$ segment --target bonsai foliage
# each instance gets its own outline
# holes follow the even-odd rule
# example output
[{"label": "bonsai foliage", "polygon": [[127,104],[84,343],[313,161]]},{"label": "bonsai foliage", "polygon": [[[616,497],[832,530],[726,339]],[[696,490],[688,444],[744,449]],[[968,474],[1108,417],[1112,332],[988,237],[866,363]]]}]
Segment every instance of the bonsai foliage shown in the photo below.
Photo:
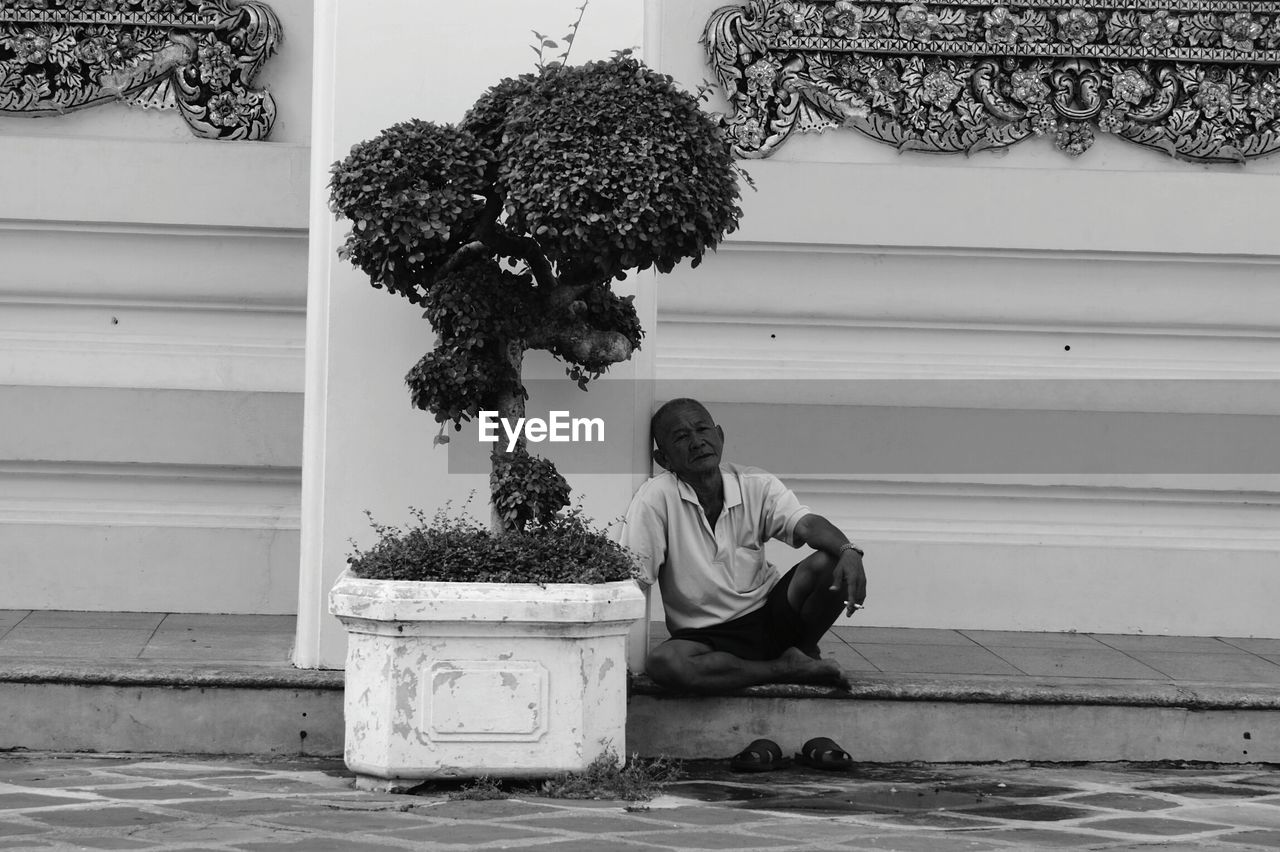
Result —
[{"label": "bonsai foliage", "polygon": [[[631,298],[615,295],[610,285],[636,270],[671,271],[682,259],[697,264],[739,221],[737,176],[729,148],[714,120],[700,110],[697,98],[624,53],[607,60],[572,66],[553,64],[498,84],[482,95],[458,126],[407,120],[358,145],[332,169],[332,208],[353,224],[340,254],[368,275],[372,284],[420,306],[437,334],[436,345],[406,375],[413,404],[458,429],[484,409],[513,421],[524,415],[523,356],[528,350],[545,350],[566,363],[566,373],[583,387],[614,364],[627,360],[640,345],[643,333]],[[547,522],[568,503],[568,486],[549,462],[530,457],[522,439],[511,455],[495,444],[491,482],[496,523],[510,529]]]},{"label": "bonsai foliage", "polygon": [[367,550],[356,549],[348,561],[356,575],[368,579],[468,582],[531,583],[604,583],[627,579],[635,571],[629,553],[587,522],[576,508],[520,530],[506,530],[496,533],[466,517],[451,516],[443,509],[429,520],[421,511],[413,510],[415,522],[402,529],[372,522],[379,540]]}]

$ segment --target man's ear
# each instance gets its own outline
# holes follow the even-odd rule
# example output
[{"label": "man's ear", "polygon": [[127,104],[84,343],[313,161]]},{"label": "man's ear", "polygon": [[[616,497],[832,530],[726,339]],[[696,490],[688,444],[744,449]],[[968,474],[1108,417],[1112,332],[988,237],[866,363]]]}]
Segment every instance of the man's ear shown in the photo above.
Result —
[{"label": "man's ear", "polygon": [[725,436],[723,428],[719,424],[716,427],[722,446],[725,440]]},{"label": "man's ear", "polygon": [[651,453],[652,459],[665,470],[669,470],[667,463],[667,458],[664,452],[659,448],[654,448]]}]

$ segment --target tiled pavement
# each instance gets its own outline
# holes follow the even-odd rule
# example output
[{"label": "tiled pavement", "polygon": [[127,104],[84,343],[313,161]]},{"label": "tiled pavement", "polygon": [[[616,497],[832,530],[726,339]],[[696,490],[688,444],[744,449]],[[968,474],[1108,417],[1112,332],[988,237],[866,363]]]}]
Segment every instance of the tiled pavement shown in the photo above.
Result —
[{"label": "tiled pavement", "polygon": [[[547,800],[527,795],[499,802],[450,801],[441,790],[408,797],[355,791],[339,761],[259,762],[246,758],[50,755],[0,752],[0,849],[299,850],[542,848],[549,850],[664,849],[997,850],[1280,849],[1280,766],[972,765],[863,766],[847,776],[793,769],[753,776],[731,774],[722,762],[690,763],[691,776],[644,809],[628,809],[627,803]],[[1001,678],[1012,684],[1093,681],[1140,689],[1146,684],[1280,685],[1280,640],[992,632],[859,627],[837,629],[822,648],[854,675]],[[193,671],[230,664],[287,672],[294,619],[287,617],[0,611],[0,667],[28,663],[119,668],[170,666]]]},{"label": "tiled pavement", "polygon": [[[1262,639],[856,627],[836,627],[823,643],[823,652],[852,673],[979,675],[1026,679],[1058,679],[1280,685],[1280,639]],[[143,613],[0,610],[0,661],[68,659],[111,663],[217,665],[232,663],[286,668],[293,639],[294,617]],[[663,637],[662,625],[654,625],[655,641]]]},{"label": "tiled pavement", "polygon": [[289,667],[296,619],[290,615],[236,615],[0,610],[0,660],[74,660],[117,663],[171,663],[213,665],[230,663],[272,667]]},{"label": "tiled pavement", "polygon": [[[823,655],[835,660],[855,678],[860,673],[1005,676],[1015,683],[1019,680],[1157,681],[1164,683],[1280,685],[1280,639],[1269,639],[991,631],[836,626],[822,642]],[[663,626],[653,625],[654,641],[666,638]]]},{"label": "tiled pavement", "polygon": [[1280,850],[1280,768],[1255,766],[1210,767],[1097,765],[863,766],[850,773],[823,773],[792,767],[768,774],[742,775],[729,772],[722,761],[688,764],[686,777],[649,804],[545,799],[528,792],[501,801],[456,801],[440,788],[409,796],[356,792],[340,762],[316,760],[264,762],[249,759],[13,754],[0,755],[0,849],[189,850],[439,850],[524,848],[548,850],[902,850],[906,852],[969,850]]}]

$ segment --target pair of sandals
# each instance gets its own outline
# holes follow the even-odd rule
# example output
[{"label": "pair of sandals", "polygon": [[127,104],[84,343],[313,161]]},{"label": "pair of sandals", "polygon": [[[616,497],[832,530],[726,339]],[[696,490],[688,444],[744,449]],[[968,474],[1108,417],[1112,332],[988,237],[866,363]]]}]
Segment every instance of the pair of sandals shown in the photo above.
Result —
[{"label": "pair of sandals", "polygon": [[[795,755],[794,762],[799,765],[825,771],[848,771],[853,763],[852,757],[830,738],[818,737],[805,742],[800,752]],[[738,772],[764,772],[776,770],[789,765],[792,761],[784,757],[777,743],[768,739],[757,739],[749,744],[745,749],[732,757],[730,762],[731,770]]]}]

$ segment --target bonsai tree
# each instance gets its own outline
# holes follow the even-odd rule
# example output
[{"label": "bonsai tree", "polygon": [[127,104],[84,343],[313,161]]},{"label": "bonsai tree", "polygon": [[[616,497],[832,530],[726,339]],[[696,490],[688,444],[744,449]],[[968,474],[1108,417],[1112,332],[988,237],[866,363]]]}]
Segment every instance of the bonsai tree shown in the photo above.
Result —
[{"label": "bonsai tree", "polygon": [[[492,409],[511,422],[523,415],[527,394],[521,378],[525,352],[543,349],[564,362],[568,375],[582,387],[640,347],[643,332],[631,298],[618,296],[610,286],[638,269],[668,273],[685,258],[695,266],[739,221],[737,173],[729,148],[714,119],[700,110],[698,99],[624,52],[609,60],[575,66],[539,64],[538,72],[504,80],[483,94],[457,126],[410,119],[356,146],[331,172],[332,209],[353,224],[339,254],[368,275],[371,283],[420,307],[436,333],[436,344],[405,377],[414,406],[432,412],[442,431]],[[529,455],[522,437],[511,453],[495,443],[490,477],[494,528],[512,530],[547,522],[568,504],[569,486],[549,461]]]}]

